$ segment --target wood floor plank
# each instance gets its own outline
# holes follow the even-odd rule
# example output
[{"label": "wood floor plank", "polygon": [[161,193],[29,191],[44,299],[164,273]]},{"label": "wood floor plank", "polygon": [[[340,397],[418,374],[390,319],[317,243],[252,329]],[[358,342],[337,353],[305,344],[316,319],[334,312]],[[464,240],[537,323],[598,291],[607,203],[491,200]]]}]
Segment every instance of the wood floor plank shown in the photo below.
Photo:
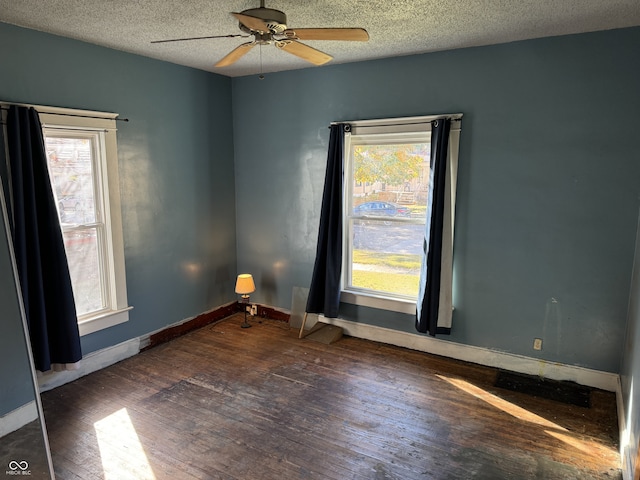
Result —
[{"label": "wood floor plank", "polygon": [[230,480],[263,479],[403,479],[558,479],[620,479],[615,394],[593,390],[590,408],[568,405],[495,387],[497,370],[347,336],[330,345],[297,338],[297,332],[282,321],[252,319],[253,328],[241,329],[242,315],[235,315],[215,324],[209,325],[42,395],[55,469],[60,479],[213,479]]}]

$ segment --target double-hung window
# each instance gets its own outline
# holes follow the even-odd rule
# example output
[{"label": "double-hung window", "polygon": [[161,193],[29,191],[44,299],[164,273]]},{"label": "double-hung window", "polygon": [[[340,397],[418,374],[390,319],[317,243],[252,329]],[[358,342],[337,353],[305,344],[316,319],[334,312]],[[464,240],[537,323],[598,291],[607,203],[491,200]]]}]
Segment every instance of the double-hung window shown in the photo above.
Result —
[{"label": "double-hung window", "polygon": [[44,135],[49,172],[61,225],[74,294],[80,334],[85,335],[127,321],[129,308],[127,302],[123,244],[120,211],[115,114],[38,107]]},{"label": "double-hung window", "polygon": [[[428,197],[430,185],[431,117],[412,117],[409,118],[351,122],[351,132],[345,134],[344,209],[343,271],[341,300],[345,302],[414,314],[419,287],[421,263],[424,255],[425,227]],[[455,173],[457,166],[459,124],[452,130],[449,147],[449,169],[453,176],[451,198],[455,199]],[[454,203],[450,203],[447,215],[452,227]],[[448,259],[443,257],[443,261],[451,262],[451,248],[448,248]]]}]

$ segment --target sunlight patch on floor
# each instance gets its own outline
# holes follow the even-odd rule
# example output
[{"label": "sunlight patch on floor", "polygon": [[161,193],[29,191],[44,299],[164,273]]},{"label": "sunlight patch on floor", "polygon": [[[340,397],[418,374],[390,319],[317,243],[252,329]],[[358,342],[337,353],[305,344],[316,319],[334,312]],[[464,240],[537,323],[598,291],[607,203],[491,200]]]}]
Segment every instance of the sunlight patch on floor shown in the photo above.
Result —
[{"label": "sunlight patch on floor", "polygon": [[556,424],[525,409],[511,403],[472,384],[466,381],[459,379],[446,377],[441,375],[436,375],[437,377],[474,396],[507,413],[521,420],[560,430],[567,431],[566,429]]},{"label": "sunlight patch on floor", "polygon": [[601,444],[595,441],[582,438],[578,438],[578,436],[561,426],[512,403],[505,400],[474,385],[461,379],[451,378],[441,375],[435,375],[439,378],[446,381],[456,387],[521,420],[539,425],[546,428],[543,432],[579,450],[611,460],[615,462],[617,457],[615,449]]},{"label": "sunlight patch on floor", "polygon": [[599,458],[606,459],[610,461],[617,461],[618,455],[615,449],[609,448],[596,442],[587,440],[579,439],[571,435],[555,431],[545,430],[547,434],[562,441],[567,444],[572,446],[577,449],[589,454],[598,456]]},{"label": "sunlight patch on floor", "polygon": [[124,408],[94,423],[99,448],[104,472],[104,480],[123,480],[127,479],[138,480],[155,480],[156,478],[150,465],[141,443],[129,416],[127,409]]}]

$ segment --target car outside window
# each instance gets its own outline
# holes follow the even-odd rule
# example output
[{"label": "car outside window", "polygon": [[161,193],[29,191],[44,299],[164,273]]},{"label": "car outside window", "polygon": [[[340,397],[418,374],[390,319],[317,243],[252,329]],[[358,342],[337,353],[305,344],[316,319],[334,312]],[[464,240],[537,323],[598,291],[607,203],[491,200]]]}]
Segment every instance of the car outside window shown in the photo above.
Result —
[{"label": "car outside window", "polygon": [[425,229],[425,220],[429,173],[430,133],[425,131],[412,135],[351,135],[347,143],[345,176],[346,180],[345,217],[346,246],[345,250],[344,290],[356,293],[379,295],[413,301],[417,297],[420,271],[421,253]]}]

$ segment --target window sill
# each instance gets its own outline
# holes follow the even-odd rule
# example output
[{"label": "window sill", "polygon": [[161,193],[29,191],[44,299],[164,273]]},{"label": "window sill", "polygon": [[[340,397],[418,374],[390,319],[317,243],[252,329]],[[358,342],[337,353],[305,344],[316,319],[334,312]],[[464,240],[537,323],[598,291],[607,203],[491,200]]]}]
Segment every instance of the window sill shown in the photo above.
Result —
[{"label": "window sill", "polygon": [[84,336],[128,321],[129,319],[129,311],[134,307],[129,307],[119,310],[114,310],[102,313],[95,316],[78,322],[80,336]]},{"label": "window sill", "polygon": [[359,292],[341,291],[341,302],[374,308],[408,314],[416,314],[416,300],[404,300],[395,298],[366,294]]}]

